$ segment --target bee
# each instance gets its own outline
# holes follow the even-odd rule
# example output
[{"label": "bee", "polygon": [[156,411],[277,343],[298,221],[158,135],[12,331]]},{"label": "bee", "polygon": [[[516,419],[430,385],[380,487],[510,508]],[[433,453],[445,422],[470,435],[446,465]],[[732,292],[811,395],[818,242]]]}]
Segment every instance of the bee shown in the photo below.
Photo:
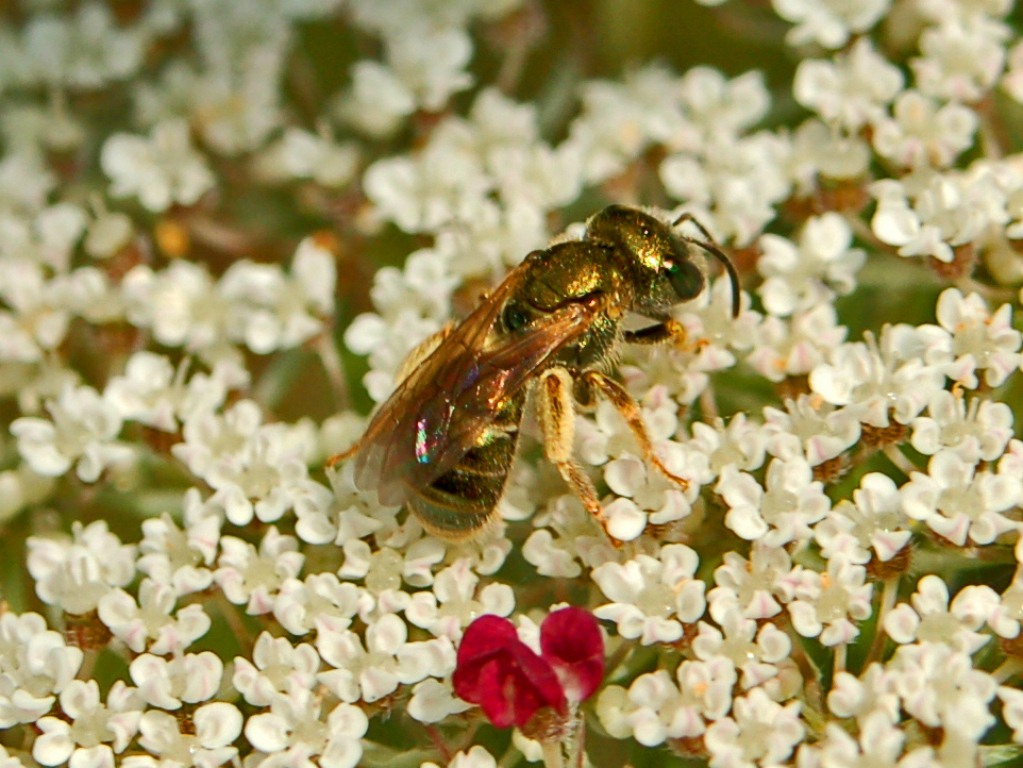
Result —
[{"label": "bee", "polygon": [[[614,404],[634,435],[646,461],[683,490],[688,482],[670,471],[655,454],[638,406],[621,384],[607,374],[621,344],[654,344],[684,337],[683,329],[669,314],[674,306],[697,297],[705,288],[705,275],[692,259],[695,246],[723,263],[732,283],[732,316],[739,315],[739,282],[735,268],[700,224],[686,214],[669,223],[636,208],[613,204],[590,217],[581,240],[559,242],[531,253],[460,323],[446,327],[413,350],[400,370],[401,383],[373,416],[363,436],[350,449],[328,460],[328,466],[353,458],[355,486],[376,491],[383,505],[405,505],[430,534],[452,541],[471,538],[488,526],[504,490],[516,451],[527,394],[532,391],[546,455],[613,543],[594,483],[572,456],[575,404],[591,408],[599,395]],[[627,330],[622,323],[630,312],[654,322],[637,330]],[[693,221],[706,241],[685,236],[677,230],[684,221]]]}]

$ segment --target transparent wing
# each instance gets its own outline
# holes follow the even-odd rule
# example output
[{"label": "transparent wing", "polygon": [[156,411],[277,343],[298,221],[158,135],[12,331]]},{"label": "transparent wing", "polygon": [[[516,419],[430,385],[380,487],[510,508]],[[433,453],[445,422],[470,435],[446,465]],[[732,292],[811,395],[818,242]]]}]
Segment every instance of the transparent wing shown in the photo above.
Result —
[{"label": "transparent wing", "polygon": [[573,302],[549,313],[524,332],[501,339],[490,335],[506,301],[520,284],[525,267],[520,266],[470,315],[450,332],[421,364],[415,368],[377,412],[354,451],[354,476],[357,487],[377,490],[382,503],[396,506],[455,466],[475,444],[503,403],[525,385],[554,353],[585,333],[597,311],[595,302]]}]

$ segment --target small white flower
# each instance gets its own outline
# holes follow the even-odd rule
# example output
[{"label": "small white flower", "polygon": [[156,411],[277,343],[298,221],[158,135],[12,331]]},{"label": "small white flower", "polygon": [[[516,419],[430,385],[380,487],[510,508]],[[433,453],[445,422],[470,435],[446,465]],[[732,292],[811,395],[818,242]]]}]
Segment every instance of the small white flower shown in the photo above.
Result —
[{"label": "small white flower", "polygon": [[68,645],[60,633],[47,629],[43,617],[35,613],[18,614],[4,611],[0,616],[0,657],[3,661],[1,667],[4,684],[0,691],[0,728],[10,728],[20,723],[32,723],[50,712],[58,694],[74,681],[82,665],[84,654],[80,648]]},{"label": "small white flower", "polygon": [[729,614],[735,611],[745,618],[757,620],[771,618],[782,611],[781,603],[789,598],[785,595],[791,591],[783,585],[792,580],[794,571],[791,560],[784,547],[774,547],[755,541],[748,560],[734,551],[726,552],[723,557],[724,563],[714,571],[715,587],[708,592],[709,613],[719,625],[725,625]]},{"label": "small white flower", "polygon": [[185,705],[192,705],[212,699],[220,688],[225,665],[216,654],[206,651],[196,654],[183,654],[167,659],[144,652],[132,660],[129,669],[133,681],[138,687],[138,692],[145,702],[153,706],[169,710],[179,710]]},{"label": "small white flower", "polygon": [[791,652],[792,644],[790,637],[771,622],[766,622],[759,626],[755,620],[743,617],[738,611],[730,611],[723,618],[720,629],[705,621],[699,622],[697,635],[692,642],[693,651],[700,660],[710,663],[722,657],[726,657],[741,675],[741,684],[743,691],[766,684],[778,676]]},{"label": "small white flower", "polygon": [[873,146],[879,155],[906,168],[947,167],[964,151],[971,146],[978,123],[977,115],[973,110],[953,102],[941,105],[916,90],[905,90],[897,96],[892,108],[892,116],[879,119],[874,125]]},{"label": "small white flower", "polygon": [[599,618],[611,620],[617,624],[619,634],[628,639],[639,639],[643,645],[674,642],[683,635],[683,622],[692,623],[703,615],[706,605],[704,597],[705,583],[694,577],[699,560],[695,551],[684,545],[667,545],[661,549],[657,558],[640,554],[622,564],[609,562],[594,569],[591,576],[606,597],[613,601],[596,608],[593,613]]},{"label": "small white flower", "polygon": [[900,704],[899,697],[894,688],[893,676],[880,663],[871,663],[859,678],[845,671],[836,672],[832,688],[827,695],[828,708],[832,713],[841,718],[855,717],[859,722],[881,713],[891,725],[900,721]]},{"label": "small white flower", "polygon": [[336,277],[333,255],[313,238],[306,238],[299,244],[294,257],[290,277],[279,266],[242,261],[234,262],[217,284],[217,292],[226,302],[226,330],[231,340],[243,343],[256,354],[265,354],[299,345],[325,330],[325,320],[333,311],[333,295]]},{"label": "small white flower", "polygon": [[976,741],[992,726],[995,720],[989,709],[989,704],[996,695],[998,683],[990,673],[974,668],[969,655],[946,644],[926,642],[900,646],[888,666],[893,691],[899,695],[902,707],[909,715],[930,728],[942,728],[951,733]]},{"label": "small white flower", "polygon": [[[294,537],[282,535],[272,525],[261,541],[258,549],[253,545],[238,538],[229,536],[222,537],[220,541],[221,552],[214,575],[215,581],[230,602],[237,605],[245,604],[249,615],[261,615],[273,611],[277,592],[283,583],[297,576],[306,558],[298,549],[298,542]],[[299,630],[292,633],[301,634],[306,630]]]},{"label": "small white flower", "polygon": [[455,696],[449,679],[443,682],[433,678],[427,678],[413,687],[408,706],[408,714],[418,722],[430,724],[439,723],[450,715],[458,714],[475,706]]},{"label": "small white flower", "polygon": [[788,605],[794,628],[803,637],[818,637],[824,646],[849,645],[859,636],[859,629],[856,623],[868,619],[871,613],[872,584],[866,583],[866,569],[860,565],[856,565],[841,557],[834,557],[828,561],[828,571],[818,575],[813,593],[809,595],[805,593]]},{"label": "small white flower", "polygon": [[144,207],[153,212],[162,212],[175,203],[188,206],[197,202],[201,196],[214,186],[214,178],[203,157],[190,144],[188,124],[182,120],[157,124],[148,138],[127,134],[115,134],[106,141],[101,152],[100,160],[103,170],[111,179],[111,194],[116,197],[137,196]]},{"label": "small white flower", "polygon": [[820,397],[802,394],[795,400],[787,400],[785,412],[768,406],[764,408],[765,423],[763,432],[767,438],[767,449],[770,454],[784,460],[803,458],[814,468],[845,453],[859,441],[861,434],[860,424],[850,408],[836,409],[823,402]]},{"label": "small white flower", "polygon": [[312,689],[320,663],[320,658],[313,645],[306,643],[295,644],[287,638],[273,636],[262,631],[254,644],[251,661],[243,656],[235,657],[232,683],[248,703],[254,706],[268,706],[278,694],[284,694],[293,689]]},{"label": "small white flower", "polygon": [[101,702],[98,685],[95,680],[72,680],[61,693],[59,699],[62,717],[47,716],[40,719],[36,725],[40,733],[33,745],[32,756],[43,765],[54,766],[67,762],[72,766],[91,766],[95,768],[114,768],[117,754],[122,753],[135,734],[141,715],[141,703],[135,695],[135,691],[117,679],[107,694],[106,703]]},{"label": "small white flower", "polygon": [[829,303],[823,303],[804,313],[797,313],[786,319],[768,315],[755,329],[755,341],[747,358],[748,363],[761,375],[772,382],[781,382],[787,377],[795,378],[807,376],[812,370],[825,361],[830,351],[838,347],[845,341],[848,330],[845,326],[839,325],[834,307]]},{"label": "small white flower", "polygon": [[253,401],[244,400],[235,404],[223,415],[210,411],[196,413],[183,424],[184,441],[171,447],[173,455],[185,464],[192,473],[206,481],[216,491],[209,503],[222,509],[228,520],[237,525],[245,525],[255,517],[263,522],[272,522],[281,518],[287,510],[306,507],[323,512],[331,501],[329,489],[309,478],[306,457],[315,438],[303,424],[292,426],[283,423],[263,424],[260,409]]},{"label": "small white flower", "polygon": [[773,0],[772,4],[777,14],[783,18],[796,24],[788,33],[786,40],[789,45],[799,46],[815,42],[826,48],[833,49],[842,47],[851,36],[867,31],[887,12],[890,0],[872,0],[850,4],[837,0]]},{"label": "small white flower", "polygon": [[507,585],[494,582],[477,591],[480,579],[472,569],[470,559],[460,558],[438,574],[434,581],[432,590],[414,593],[405,614],[409,622],[428,631],[436,637],[445,637],[455,642],[461,637],[462,631],[474,618],[485,613],[505,617],[511,614],[515,604],[514,591]]},{"label": "small white flower", "polygon": [[309,690],[295,689],[284,695],[275,696],[269,711],[251,716],[245,724],[244,735],[255,748],[284,764],[303,762],[314,756],[319,756],[318,764],[330,768],[355,768],[362,756],[361,739],[368,729],[369,721],[365,713],[354,705],[342,702],[327,711],[321,698]]},{"label": "small white flower", "polygon": [[998,604],[998,595],[987,585],[971,585],[960,590],[950,604],[948,587],[938,575],[928,574],[918,581],[916,592],[910,598],[912,605],[900,603],[884,617],[884,629],[892,639],[901,644],[916,642],[945,643],[959,651],[972,655],[987,643],[991,636],[978,632]]},{"label": "small white flower", "polygon": [[[939,296],[936,308],[936,318],[940,326],[951,338],[947,347],[937,347],[929,351],[928,361],[940,365],[949,379],[972,389],[978,386],[977,371],[984,370],[984,382],[991,387],[998,387],[1023,363],[1023,355],[1019,351],[1023,341],[1023,335],[1012,326],[1012,306],[1004,303],[994,313],[990,312],[984,299],[975,293],[964,296],[957,288],[947,288]],[[928,330],[934,326],[921,326]]]},{"label": "small white flower", "polygon": [[46,403],[50,419],[34,417],[22,417],[11,423],[11,431],[18,440],[18,448],[22,456],[38,474],[53,476],[62,475],[75,466],[78,477],[85,482],[95,482],[107,467],[129,461],[134,455],[132,448],[117,441],[122,425],[122,419],[114,405],[89,386],[65,386],[57,398]]},{"label": "small white flower", "polygon": [[71,537],[31,537],[28,542],[28,569],[36,583],[36,592],[46,604],[58,606],[69,613],[81,615],[95,610],[100,600],[115,588],[127,586],[136,576],[135,558],[136,546],[122,543],[110,530],[105,521],[99,520],[84,526],[78,521],[72,522]]},{"label": "small white flower", "polygon": [[350,182],[357,169],[358,153],[352,144],[338,144],[331,137],[314,133],[292,126],[286,129],[277,150],[279,161],[287,173],[294,178],[308,178],[328,188],[342,188]]},{"label": "small white flower", "polygon": [[197,489],[191,488],[186,491],[183,504],[184,508],[185,528],[181,530],[168,514],[142,521],[143,538],[139,545],[138,570],[155,581],[170,586],[178,597],[207,589],[213,581],[212,569],[218,550],[222,520],[203,503]]},{"label": "small white flower", "polygon": [[841,500],[814,529],[814,537],[827,559],[839,555],[855,563],[865,564],[875,557],[881,562],[888,562],[907,545],[912,537],[908,519],[903,511],[900,491],[891,478],[882,473],[872,472],[863,476],[857,489],[853,491],[853,504]]},{"label": "small white flower", "polygon": [[863,250],[851,247],[853,231],[839,214],[830,212],[807,220],[800,234],[798,248],[786,238],[769,234],[762,236],[759,241],[763,254],[757,263],[758,269],[765,280],[758,290],[768,313],[781,316],[809,310],[820,304],[830,302],[837,296],[848,294],[855,286],[855,275],[867,259]]},{"label": "small white flower", "polygon": [[317,635],[316,645],[322,659],[333,668],[319,673],[318,679],[341,700],[352,703],[362,700],[370,704],[394,692],[400,684],[408,685],[416,683],[428,676],[443,677],[455,669],[455,650],[451,639],[444,637],[423,641],[407,642],[407,626],[396,614],[384,614],[366,629],[365,648],[359,637],[349,630],[323,631]]},{"label": "small white flower", "polygon": [[787,459],[774,459],[768,465],[764,488],[749,474],[739,472],[727,466],[714,490],[722,496],[729,508],[725,518],[725,525],[745,540],[760,540],[769,546],[780,546],[794,541],[799,542],[808,540],[812,534],[811,526],[823,518],[830,508],[830,502],[824,493],[822,483],[813,479],[812,469],[804,458],[798,456]]},{"label": "small white flower", "polygon": [[403,120],[410,116],[416,109],[415,95],[392,68],[374,60],[366,60],[353,63],[350,68],[351,88],[337,100],[336,109],[340,116],[357,129],[375,137],[385,137],[396,131]]},{"label": "small white flower", "polygon": [[180,721],[172,715],[158,710],[149,710],[143,714],[139,724],[139,744],[149,755],[132,756],[124,759],[123,764],[128,768],[155,768],[162,765],[168,765],[201,768],[214,768],[236,758],[238,751],[232,744],[242,732],[243,717],[235,706],[226,702],[212,702],[199,707],[192,713],[190,725],[195,729],[182,733]]},{"label": "small white flower", "polygon": [[885,107],[903,87],[904,78],[900,70],[877,53],[870,38],[862,37],[855,41],[846,53],[840,53],[829,59],[804,59],[797,67],[793,88],[796,99],[804,106],[814,110],[827,121],[835,122],[850,131],[856,131],[866,124],[877,120],[884,114]]},{"label": "small white flower", "polygon": [[842,344],[831,353],[828,363],[817,366],[810,374],[809,381],[811,390],[833,405],[848,406],[862,423],[881,428],[889,427],[892,420],[901,424],[908,424],[920,413],[936,392],[944,388],[944,376],[937,366],[927,364],[923,358],[930,344],[939,349],[940,339],[937,344],[917,329],[906,325],[884,326],[879,341],[869,332],[865,335],[866,341]]},{"label": "small white flower", "polygon": [[967,539],[978,544],[989,544],[1002,534],[1017,528],[1018,524],[1004,514],[1016,505],[1021,491],[1021,477],[983,470],[977,473],[975,464],[966,462],[954,450],[945,449],[931,458],[927,473],[914,472],[909,482],[901,490],[904,511],[910,518],[924,522],[935,532],[959,546],[965,546]]},{"label": "small white flower", "polygon": [[911,60],[910,65],[914,71],[916,83],[922,92],[934,97],[968,103],[976,102],[986,96],[1003,70],[1005,59],[1005,43],[1011,32],[1006,25],[978,14],[966,20],[951,18],[922,30],[918,45],[923,56]]},{"label": "small white flower", "polygon": [[98,602],[97,609],[101,621],[136,654],[148,649],[152,653],[161,655],[181,653],[210,629],[211,619],[199,604],[188,605],[175,612],[176,594],[172,587],[144,578],[139,588],[137,601],[123,589],[115,589],[102,596]]},{"label": "small white flower", "polygon": [[799,718],[800,705],[799,701],[792,701],[785,705],[772,701],[762,688],[754,688],[745,695],[734,700],[730,716],[716,720],[709,725],[704,736],[704,742],[714,765],[746,766],[779,764],[790,756],[805,733],[805,727]]},{"label": "small white flower", "polygon": [[921,416],[914,420],[911,442],[915,449],[926,455],[933,455],[939,451],[948,448],[958,452],[966,462],[973,463],[982,460],[988,462],[996,461],[1004,452],[1012,435],[1013,413],[1008,404],[975,397],[969,400],[959,391],[950,392],[943,390],[935,393],[928,407],[927,416]]},{"label": "small white flower", "polygon": [[349,582],[342,582],[332,573],[309,574],[303,581],[293,577],[284,581],[273,604],[274,617],[291,634],[300,635],[315,631],[319,633],[329,631],[338,632],[351,626],[356,616],[366,619],[373,607],[373,598],[364,589]]}]

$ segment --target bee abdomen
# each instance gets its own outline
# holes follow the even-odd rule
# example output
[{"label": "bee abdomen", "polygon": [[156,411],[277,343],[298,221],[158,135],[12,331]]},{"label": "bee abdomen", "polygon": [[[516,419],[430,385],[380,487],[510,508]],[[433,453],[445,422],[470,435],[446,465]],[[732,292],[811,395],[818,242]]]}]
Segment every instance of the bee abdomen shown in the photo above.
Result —
[{"label": "bee abdomen", "polygon": [[407,504],[427,531],[449,540],[468,538],[481,530],[492,516],[504,490],[518,441],[517,422],[512,421],[502,424],[496,423],[487,429],[473,448],[469,450],[456,466],[419,491]]}]

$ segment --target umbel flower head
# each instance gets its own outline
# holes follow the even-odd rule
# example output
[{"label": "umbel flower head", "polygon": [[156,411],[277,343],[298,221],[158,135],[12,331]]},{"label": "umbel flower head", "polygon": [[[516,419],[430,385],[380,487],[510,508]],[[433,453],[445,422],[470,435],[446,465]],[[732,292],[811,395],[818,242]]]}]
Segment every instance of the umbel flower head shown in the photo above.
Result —
[{"label": "umbel flower head", "polygon": [[457,663],[453,678],[454,691],[464,700],[479,705],[492,723],[501,728],[526,726],[539,710],[549,706],[563,721],[570,715],[570,709],[591,696],[600,684],[604,671],[604,643],[597,621],[589,611],[574,607],[566,607],[549,614],[540,626],[540,654],[520,640],[514,624],[507,619],[492,615],[481,616],[466,629],[457,653]]}]

